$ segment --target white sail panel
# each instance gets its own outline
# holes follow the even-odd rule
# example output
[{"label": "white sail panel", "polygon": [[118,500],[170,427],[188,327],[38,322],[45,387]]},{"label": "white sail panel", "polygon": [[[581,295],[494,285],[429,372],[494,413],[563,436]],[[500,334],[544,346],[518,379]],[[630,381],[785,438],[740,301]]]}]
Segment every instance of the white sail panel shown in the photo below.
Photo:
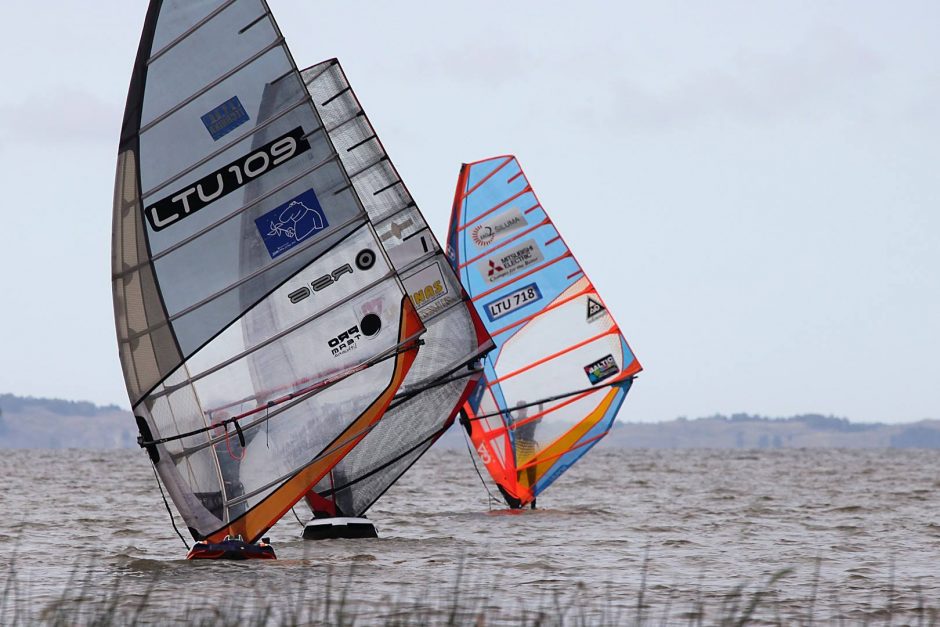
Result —
[{"label": "white sail panel", "polygon": [[128,97],[120,146],[115,201],[113,267],[116,328],[128,391],[142,436],[163,483],[195,538],[219,538],[230,533],[254,541],[367,433],[388,407],[412,365],[424,326],[378,240],[336,154],[273,19],[263,0],[237,0],[223,3],[151,2]]},{"label": "white sail panel", "polygon": [[330,503],[331,514],[361,515],[452,423],[478,372],[470,365],[490,348],[491,343],[440,247],[387,154],[338,62],[334,58],[302,71],[302,76],[342,163],[372,223],[385,254],[402,277],[403,285],[427,328],[423,347],[395,401],[372,431],[316,488],[317,495]]}]

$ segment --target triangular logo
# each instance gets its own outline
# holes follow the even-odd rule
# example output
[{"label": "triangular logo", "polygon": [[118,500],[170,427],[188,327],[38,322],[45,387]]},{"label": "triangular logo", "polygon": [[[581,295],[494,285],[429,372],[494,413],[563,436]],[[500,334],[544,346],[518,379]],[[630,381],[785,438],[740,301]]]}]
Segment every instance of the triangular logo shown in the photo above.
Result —
[{"label": "triangular logo", "polygon": [[605,312],[606,308],[598,301],[589,296],[587,300],[587,321],[591,322],[598,318],[601,314]]}]

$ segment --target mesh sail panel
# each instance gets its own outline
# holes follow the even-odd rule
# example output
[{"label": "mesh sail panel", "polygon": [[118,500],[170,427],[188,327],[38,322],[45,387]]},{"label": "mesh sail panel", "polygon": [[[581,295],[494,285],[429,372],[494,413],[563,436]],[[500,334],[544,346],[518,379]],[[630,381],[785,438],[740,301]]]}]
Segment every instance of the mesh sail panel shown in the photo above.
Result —
[{"label": "mesh sail panel", "polygon": [[492,346],[442,250],[385,151],[337,61],[330,60],[302,71],[302,76],[328,134],[372,224],[387,257],[400,274],[406,290],[426,327],[424,344],[396,400],[375,427],[315,490],[330,500],[337,489],[336,504],[341,514],[360,515],[449,427],[475,379],[468,365]]},{"label": "mesh sail panel", "polygon": [[511,506],[522,506],[530,502],[607,433],[636,373],[642,370],[607,308],[542,207],[514,156],[503,156],[462,166],[448,235],[448,254],[497,348],[484,359],[484,376],[470,398],[471,438],[480,457]]},{"label": "mesh sail panel", "polygon": [[217,538],[230,533],[254,541],[370,431],[399,391],[417,354],[416,340],[425,328],[354,189],[263,0],[179,1],[151,2],[130,87],[119,152],[114,210],[113,275],[115,314],[119,348],[132,408],[160,477],[195,538]]}]

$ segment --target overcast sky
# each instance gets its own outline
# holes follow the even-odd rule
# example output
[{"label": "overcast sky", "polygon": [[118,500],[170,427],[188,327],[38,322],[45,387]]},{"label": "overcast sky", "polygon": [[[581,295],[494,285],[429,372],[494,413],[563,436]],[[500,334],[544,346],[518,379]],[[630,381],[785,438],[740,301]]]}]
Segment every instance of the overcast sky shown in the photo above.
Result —
[{"label": "overcast sky", "polygon": [[[659,420],[743,411],[775,416],[818,411],[865,421],[910,421],[940,414],[940,2],[798,2],[359,2],[269,0],[299,65],[338,57],[411,192],[439,237],[443,237],[460,162],[516,153],[542,202],[599,289],[645,368],[621,413],[621,420]],[[111,203],[117,142],[123,107],[146,4],[127,0],[48,1],[0,5],[0,166],[4,195],[0,205],[0,392],[128,404],[116,351],[109,280]]]}]

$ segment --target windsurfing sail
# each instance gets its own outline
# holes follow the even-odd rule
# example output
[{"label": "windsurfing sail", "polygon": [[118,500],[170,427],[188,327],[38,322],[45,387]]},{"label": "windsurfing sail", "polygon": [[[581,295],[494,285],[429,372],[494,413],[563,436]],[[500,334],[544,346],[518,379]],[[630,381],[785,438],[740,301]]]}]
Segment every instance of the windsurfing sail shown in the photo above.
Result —
[{"label": "windsurfing sail", "polygon": [[130,86],[119,148],[113,221],[112,278],[118,347],[131,404],[144,445],[166,490],[195,538],[217,542],[230,535],[254,543],[375,426],[399,390],[416,358],[424,327],[330,139],[264,0],[152,1],[149,6]]},{"label": "windsurfing sail", "polygon": [[484,374],[467,403],[465,421],[474,448],[510,507],[524,507],[530,503],[608,432],[640,366],[606,306],[541,205],[515,157],[501,156],[461,166],[448,235],[448,256],[497,346],[484,359]]},{"label": "windsurfing sail", "polygon": [[316,486],[307,499],[316,516],[360,516],[421,456],[452,423],[481,372],[479,357],[494,346],[436,239],[390,159],[336,59],[331,59],[302,71],[303,79],[330,137],[376,231],[385,253],[401,276],[406,289],[427,330],[423,346],[399,392],[379,424]]}]

